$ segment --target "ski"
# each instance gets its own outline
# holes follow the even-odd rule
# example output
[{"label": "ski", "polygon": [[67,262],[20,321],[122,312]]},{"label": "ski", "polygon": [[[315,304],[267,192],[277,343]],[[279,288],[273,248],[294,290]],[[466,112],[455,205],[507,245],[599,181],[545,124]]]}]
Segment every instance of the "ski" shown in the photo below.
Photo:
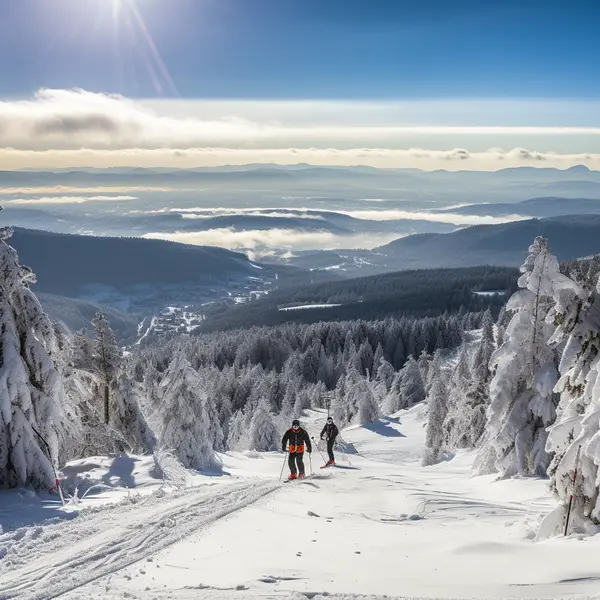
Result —
[{"label": "ski", "polygon": [[307,475],[303,478],[289,479],[285,479],[284,478],[283,483],[297,482],[302,482],[306,480],[315,478],[315,473],[310,473],[312,474]]}]

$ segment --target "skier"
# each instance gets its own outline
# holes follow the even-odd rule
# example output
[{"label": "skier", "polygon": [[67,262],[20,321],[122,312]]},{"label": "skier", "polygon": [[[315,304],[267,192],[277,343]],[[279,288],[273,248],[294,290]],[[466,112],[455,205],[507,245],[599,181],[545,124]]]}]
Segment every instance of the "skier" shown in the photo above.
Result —
[{"label": "skier", "polygon": [[286,446],[289,441],[289,456],[288,463],[290,470],[289,480],[305,477],[305,470],[303,461],[303,457],[305,446],[309,454],[312,452],[312,448],[310,438],[306,430],[302,429],[298,420],[294,419],[292,423],[292,427],[284,434],[282,441],[282,452],[286,452]]},{"label": "skier", "polygon": [[335,465],[335,459],[333,451],[334,444],[337,437],[339,433],[338,427],[334,423],[332,417],[328,417],[326,424],[321,432],[320,436],[321,440],[325,440],[327,444],[327,449],[329,460],[324,466],[325,467]]}]

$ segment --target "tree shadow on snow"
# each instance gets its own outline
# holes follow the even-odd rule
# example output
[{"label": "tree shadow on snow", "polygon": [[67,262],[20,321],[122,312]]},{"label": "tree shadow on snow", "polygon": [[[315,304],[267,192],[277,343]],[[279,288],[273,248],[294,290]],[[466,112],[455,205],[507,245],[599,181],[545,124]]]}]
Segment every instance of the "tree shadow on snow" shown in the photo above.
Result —
[{"label": "tree shadow on snow", "polygon": [[388,423],[381,421],[376,423],[366,424],[362,427],[377,434],[387,437],[407,437],[396,429],[395,429]]},{"label": "tree shadow on snow", "polygon": [[119,485],[128,488],[133,488],[137,486],[133,475],[136,459],[125,455],[121,455],[114,458],[111,464],[109,471],[103,476],[102,481],[106,486],[115,487],[115,483],[112,481],[115,477],[118,480],[116,485]]},{"label": "tree shadow on snow", "polygon": [[197,471],[200,475],[208,477],[224,477],[222,476],[230,477],[232,476],[231,472],[226,471],[222,469],[220,470],[216,469],[218,470],[212,469],[214,470],[208,470]]},{"label": "tree shadow on snow", "polygon": [[[71,520],[78,516],[78,512],[65,512],[61,510],[62,506],[59,496],[43,492],[36,494],[31,492],[19,490],[9,490],[1,492],[0,509],[0,530],[5,533],[17,530],[21,528],[61,520]],[[34,531],[32,535],[37,535]]]},{"label": "tree shadow on snow", "polygon": [[400,424],[401,424],[401,420],[400,417],[386,416],[385,416],[381,418],[382,421],[386,421],[391,423]]}]

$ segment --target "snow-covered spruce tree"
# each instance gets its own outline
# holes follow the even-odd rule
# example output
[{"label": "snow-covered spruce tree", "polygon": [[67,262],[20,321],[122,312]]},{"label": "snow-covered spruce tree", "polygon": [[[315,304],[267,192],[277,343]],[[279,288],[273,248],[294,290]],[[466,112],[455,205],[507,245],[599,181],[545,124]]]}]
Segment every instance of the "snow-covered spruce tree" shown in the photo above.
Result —
[{"label": "snow-covered spruce tree", "polygon": [[117,379],[114,407],[110,415],[110,426],[120,434],[131,451],[138,452],[154,452],[156,445],[156,438],[140,408],[140,392],[139,385],[133,380],[133,376],[123,369]]},{"label": "snow-covered spruce tree", "polygon": [[245,436],[244,427],[244,417],[242,411],[238,410],[231,416],[228,426],[228,435],[226,445],[227,449],[232,450],[236,450],[243,442]]},{"label": "snow-covered spruce tree", "polygon": [[428,422],[426,436],[425,450],[422,465],[427,466],[435,464],[439,462],[444,444],[444,423],[448,409],[447,404],[448,400],[446,387],[443,380],[441,371],[439,370],[432,375],[432,385],[427,397],[428,405]]},{"label": "snow-covered spruce tree", "polygon": [[425,387],[417,361],[411,355],[401,370],[400,389],[401,408],[407,408],[425,400]]},{"label": "snow-covered spruce tree", "polygon": [[174,356],[161,383],[163,402],[161,411],[163,420],[160,438],[161,447],[172,450],[185,467],[200,470],[209,470],[219,466],[210,439],[211,424],[208,420],[208,412],[205,405],[209,401],[200,376],[192,367],[181,350]]},{"label": "snow-covered spruce tree", "polygon": [[378,366],[374,382],[375,383],[374,390],[375,397],[378,403],[382,403],[388,394],[394,380],[395,373],[391,364],[382,357]]},{"label": "snow-covered spruce tree", "polygon": [[362,425],[376,422],[381,416],[378,405],[375,398],[371,382],[367,379],[363,379],[359,385],[351,392],[358,395],[358,397],[355,401],[358,405],[358,423]]},{"label": "snow-covered spruce tree", "polygon": [[442,374],[443,354],[441,350],[436,350],[433,355],[429,369],[427,379],[425,383],[425,390],[428,394],[432,386],[434,381],[438,376]]},{"label": "snow-covered spruce tree", "polygon": [[423,382],[426,382],[428,379],[428,375],[431,362],[431,357],[428,353],[426,349],[424,349],[419,356],[417,363],[418,363],[421,375]]},{"label": "snow-covered spruce tree", "polygon": [[3,227],[0,231],[0,486],[5,487],[28,485],[38,488],[52,487],[55,482],[54,470],[59,454],[59,441],[63,420],[63,405],[64,393],[62,376],[57,368],[58,350],[53,326],[43,311],[37,299],[28,287],[35,279],[31,271],[19,264],[17,253],[7,242],[13,230]]},{"label": "snow-covered spruce tree", "polygon": [[[559,368],[561,376],[555,388],[560,395],[556,421],[550,428],[545,450],[554,454],[548,470],[551,480],[551,488],[560,502],[556,515],[549,515],[551,533],[562,530],[564,514],[571,492],[574,496],[573,517],[572,524],[577,527],[589,523],[600,524],[600,376],[600,281],[595,287],[589,282],[583,281],[575,282],[569,279],[555,286],[555,305],[547,320],[556,324],[556,330],[550,340],[550,344],[563,349]],[[577,467],[579,473],[574,490],[572,484],[573,473]],[[582,450],[578,465],[576,461],[578,447]],[[548,529],[548,525],[544,523],[541,529]]]},{"label": "snow-covered spruce tree", "polygon": [[259,404],[252,417],[249,434],[250,442],[250,449],[260,451],[273,451],[278,449],[280,444],[280,436],[273,420],[268,402],[263,399]]},{"label": "snow-covered spruce tree", "polygon": [[514,312],[507,329],[505,342],[493,355],[490,363],[494,375],[490,383],[490,394],[491,402],[488,410],[487,438],[481,452],[488,455],[493,452],[496,456],[495,467],[504,478],[519,475],[545,475],[551,458],[545,449],[547,434],[546,429],[555,419],[556,396],[553,389],[558,377],[558,358],[555,351],[547,345],[554,330],[553,326],[546,323],[546,317],[552,307],[555,287],[568,279],[559,272],[558,260],[550,253],[546,238],[537,237],[529,249],[530,253],[521,269],[522,274],[518,282],[520,289],[509,300],[507,309]]},{"label": "snow-covered spruce tree", "polygon": [[482,321],[481,337],[475,353],[473,357],[472,371],[473,375],[483,382],[487,383],[490,378],[489,366],[492,355],[495,350],[495,346],[493,322],[489,309],[485,311]]},{"label": "snow-covered spruce tree", "polygon": [[467,343],[463,343],[458,350],[458,360],[450,376],[447,386],[447,409],[443,427],[444,433],[444,448],[450,450],[469,447],[467,440],[467,432],[469,424],[465,408],[467,403],[467,390],[472,378],[468,347]]},{"label": "snow-covered spruce tree", "polygon": [[116,339],[109,323],[103,313],[98,312],[92,321],[92,325],[95,333],[95,338],[93,346],[93,364],[102,386],[104,402],[104,421],[107,425],[110,420],[110,400],[111,392],[115,386],[119,372],[119,365],[121,357],[121,352],[117,344]]},{"label": "snow-covered spruce tree", "polygon": [[346,378],[342,377],[338,382],[334,393],[334,397],[331,404],[331,410],[335,421],[340,428],[350,423],[351,419],[351,413],[350,408],[345,396],[346,394]]}]

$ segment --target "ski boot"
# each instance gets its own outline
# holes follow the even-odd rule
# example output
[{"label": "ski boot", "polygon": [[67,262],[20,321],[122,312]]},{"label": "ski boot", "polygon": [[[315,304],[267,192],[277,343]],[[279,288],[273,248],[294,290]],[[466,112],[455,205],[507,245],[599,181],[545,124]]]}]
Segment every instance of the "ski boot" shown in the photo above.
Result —
[{"label": "ski boot", "polygon": [[289,482],[290,480],[294,480],[297,479],[297,475],[294,473],[292,473],[288,478]]},{"label": "ski boot", "polygon": [[305,478],[305,474],[299,474],[298,477],[298,479],[303,479]]}]

